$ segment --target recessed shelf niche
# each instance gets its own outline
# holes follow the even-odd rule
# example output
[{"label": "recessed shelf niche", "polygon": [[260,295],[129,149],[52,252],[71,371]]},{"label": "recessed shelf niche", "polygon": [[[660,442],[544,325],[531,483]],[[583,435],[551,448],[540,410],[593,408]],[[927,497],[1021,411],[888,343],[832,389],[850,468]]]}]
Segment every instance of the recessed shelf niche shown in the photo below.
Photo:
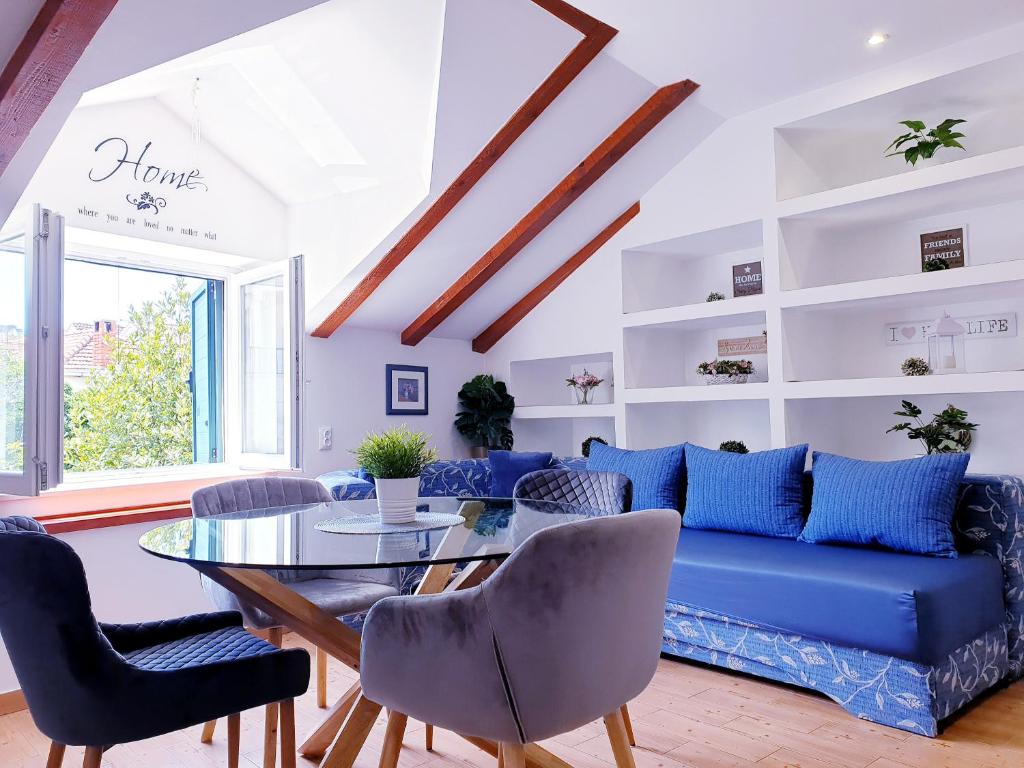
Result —
[{"label": "recessed shelf niche", "polygon": [[[640,388],[690,386],[707,386],[695,370],[700,362],[718,359],[718,341],[724,339],[737,339],[761,336],[766,329],[765,311],[758,311],[727,316],[662,323],[623,328],[624,340],[625,384],[627,388]],[[749,383],[768,381],[767,355],[746,353],[721,356],[725,359],[747,359],[754,363],[755,373],[748,378]],[[750,384],[723,384],[718,387],[742,387]]]},{"label": "recessed shelf niche", "polygon": [[716,449],[724,440],[742,440],[751,451],[770,449],[769,409],[767,400],[745,400],[739,401],[686,402],[629,404],[625,407],[630,447],[634,449],[652,448],[688,442]]},{"label": "recessed shelf niche", "polygon": [[517,407],[524,406],[574,405],[576,401],[573,389],[567,385],[566,381],[578,367],[581,372],[584,368],[605,380],[592,394],[594,404],[605,404],[614,402],[613,360],[611,352],[600,352],[591,354],[511,361],[509,387],[516,400]]},{"label": "recessed shelf niche", "polygon": [[757,220],[644,245],[623,252],[623,308],[625,313],[702,303],[711,292],[719,292],[729,299],[733,298],[732,279],[732,266],[762,260],[763,247],[762,222]]},{"label": "recessed shelf niche", "polygon": [[899,121],[909,119],[923,120],[930,128],[947,118],[960,118],[969,121],[961,127],[967,152],[956,149],[941,149],[930,162],[939,163],[955,162],[965,157],[982,155],[1018,146],[1024,133],[1024,90],[1020,86],[1020,74],[1024,69],[1024,53],[1009,56],[948,74],[780,126],[775,129],[775,152],[778,200],[784,200],[880,178],[915,172],[901,157],[885,157],[885,148],[897,136],[906,131]]},{"label": "recessed shelf niche", "polygon": [[779,219],[781,282],[784,291],[921,273],[920,234],[965,226],[967,270],[977,266],[1024,259],[1024,180],[1024,168],[1019,167],[925,188]]}]

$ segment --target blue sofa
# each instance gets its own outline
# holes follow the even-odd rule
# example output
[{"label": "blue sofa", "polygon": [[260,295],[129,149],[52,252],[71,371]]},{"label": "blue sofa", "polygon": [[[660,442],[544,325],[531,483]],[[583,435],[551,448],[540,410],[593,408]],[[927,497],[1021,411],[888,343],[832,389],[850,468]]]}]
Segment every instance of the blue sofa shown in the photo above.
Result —
[{"label": "blue sofa", "polygon": [[[666,607],[663,652],[672,657],[692,659],[820,691],[860,718],[930,736],[936,735],[941,721],[996,684],[1024,675],[1024,481],[1017,477],[973,475],[964,479],[954,524],[960,558],[935,558],[860,548],[816,545],[790,540],[681,528]],[[488,496],[491,474],[486,460],[438,461],[422,476],[421,495]],[[333,472],[320,478],[338,499],[372,498],[374,486],[354,472]],[[585,470],[584,459],[561,459],[555,463]]]}]

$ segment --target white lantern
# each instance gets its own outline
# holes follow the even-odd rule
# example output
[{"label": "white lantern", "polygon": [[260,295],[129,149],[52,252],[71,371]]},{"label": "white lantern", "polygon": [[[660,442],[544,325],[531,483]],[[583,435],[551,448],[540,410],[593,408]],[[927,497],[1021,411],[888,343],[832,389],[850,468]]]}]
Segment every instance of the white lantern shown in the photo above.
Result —
[{"label": "white lantern", "polygon": [[927,336],[929,366],[934,374],[961,373],[966,371],[965,365],[964,344],[966,332],[964,327],[946,312],[942,317],[935,321],[932,332]]}]

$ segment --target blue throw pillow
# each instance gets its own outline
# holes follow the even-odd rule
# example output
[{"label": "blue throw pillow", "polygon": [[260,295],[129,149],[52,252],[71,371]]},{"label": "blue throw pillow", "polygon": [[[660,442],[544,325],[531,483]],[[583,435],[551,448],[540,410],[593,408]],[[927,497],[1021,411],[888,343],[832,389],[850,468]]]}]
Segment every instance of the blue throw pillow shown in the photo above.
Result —
[{"label": "blue throw pillow", "polygon": [[684,450],[682,445],[646,450],[626,450],[593,442],[591,448],[587,470],[617,472],[629,477],[633,484],[633,494],[632,509],[637,511],[648,509],[680,509],[679,490],[683,475]]},{"label": "blue throw pillow", "polygon": [[812,543],[841,543],[879,546],[897,551],[957,558],[951,526],[956,507],[958,494],[969,460],[969,454],[938,454],[907,460],[883,462],[857,460],[815,451],[813,459],[813,490],[810,516],[799,539]]},{"label": "blue throw pillow", "polygon": [[498,498],[512,498],[515,483],[523,476],[531,472],[546,468],[551,465],[553,454],[549,452],[518,452],[499,450],[491,450],[488,454],[491,472],[491,496]]},{"label": "blue throw pillow", "polygon": [[797,538],[803,526],[803,475],[808,445],[802,445],[747,454],[740,454],[709,449],[686,443],[687,489],[683,525],[688,528],[716,530],[784,538]]}]

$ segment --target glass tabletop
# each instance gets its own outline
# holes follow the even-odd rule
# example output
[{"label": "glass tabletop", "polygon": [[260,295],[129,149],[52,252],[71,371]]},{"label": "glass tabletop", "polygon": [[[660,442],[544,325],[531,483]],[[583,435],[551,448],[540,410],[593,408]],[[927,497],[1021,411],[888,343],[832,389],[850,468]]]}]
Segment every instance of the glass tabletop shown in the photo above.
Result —
[{"label": "glass tabletop", "polygon": [[340,533],[317,530],[316,524],[348,517],[377,514],[377,500],[354,500],[279,507],[175,522],[152,529],[140,537],[140,546],[152,555],[191,564],[246,568],[311,570],[381,568],[504,558],[537,529],[611,513],[599,509],[562,503],[489,498],[434,497],[418,499],[417,513],[459,514],[464,520],[455,526],[425,530],[378,533]]}]

